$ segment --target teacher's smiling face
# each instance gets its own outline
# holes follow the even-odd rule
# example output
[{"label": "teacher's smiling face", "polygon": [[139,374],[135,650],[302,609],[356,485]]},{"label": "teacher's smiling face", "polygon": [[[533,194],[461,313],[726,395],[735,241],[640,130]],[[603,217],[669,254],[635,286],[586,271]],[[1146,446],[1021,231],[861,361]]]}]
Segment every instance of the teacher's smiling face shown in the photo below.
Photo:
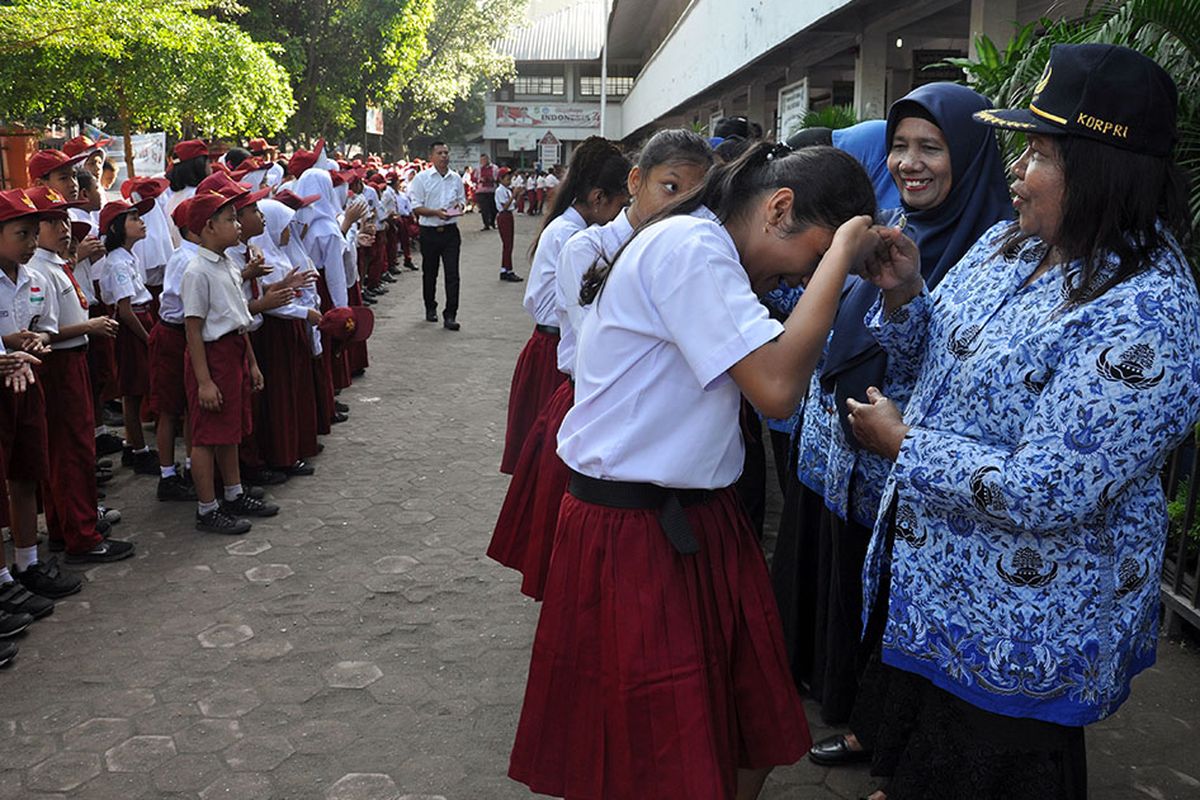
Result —
[{"label": "teacher's smiling face", "polygon": [[1060,236],[1065,198],[1065,180],[1060,149],[1055,137],[1031,133],[1027,138],[1027,148],[1009,168],[1015,179],[1010,187],[1021,233],[1030,236],[1036,236],[1052,246],[1057,244]]},{"label": "teacher's smiling face", "polygon": [[906,206],[917,211],[935,208],[945,201],[953,185],[952,167],[949,148],[940,128],[928,120],[918,117],[906,117],[898,123],[893,134],[887,161],[887,166]]}]

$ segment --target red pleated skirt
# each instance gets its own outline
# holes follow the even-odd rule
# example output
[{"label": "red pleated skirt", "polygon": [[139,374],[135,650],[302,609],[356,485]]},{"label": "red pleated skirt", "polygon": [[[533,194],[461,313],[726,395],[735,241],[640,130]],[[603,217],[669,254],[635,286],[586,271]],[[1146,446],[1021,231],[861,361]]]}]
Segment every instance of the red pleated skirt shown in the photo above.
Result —
[{"label": "red pleated skirt", "polygon": [[528,433],[500,513],[487,554],[497,562],[523,573],[521,592],[536,600],[543,599],[546,574],[548,570],[561,501],[567,486],[570,471],[556,454],[557,433],[574,400],[574,386],[565,380],[550,398]]},{"label": "red pleated skirt", "polygon": [[253,335],[256,356],[265,380],[256,426],[259,451],[264,464],[273,468],[291,467],[296,461],[316,455],[317,433],[317,408],[315,386],[311,376],[309,335],[303,321],[264,315],[262,327]]},{"label": "red pleated skirt", "polygon": [[[351,369],[344,350],[340,345],[336,346],[328,333],[322,333],[323,358],[327,359],[335,393],[351,385]],[[323,272],[319,273],[317,285],[318,293],[321,300],[321,308],[322,314],[334,307]]]},{"label": "red pleated skirt", "polygon": [[558,336],[545,333],[535,329],[517,360],[510,389],[505,444],[500,470],[504,474],[513,474],[523,446],[532,426],[551,395],[568,377],[557,369],[557,352]]},{"label": "red pleated skirt", "polygon": [[[344,358],[349,375],[368,369],[369,364],[367,345],[366,341],[352,341],[347,343],[344,349]],[[356,283],[348,288],[348,298],[351,306],[363,306],[362,283]]]},{"label": "red pleated skirt", "polygon": [[[115,338],[117,370],[121,395],[127,397],[142,397],[148,395],[150,387],[148,345],[139,338],[125,325],[121,325]],[[150,309],[133,312],[148,334],[152,331],[156,320]]]},{"label": "red pleated skirt", "polygon": [[[115,339],[99,336],[89,337],[88,362],[94,395],[102,401],[107,401],[119,398],[121,394],[118,380],[115,351]],[[89,307],[89,318],[95,318],[107,315],[111,312],[110,308],[98,302]]]},{"label": "red pleated skirt", "polygon": [[185,331],[166,323],[160,322],[150,332],[148,346],[149,372],[149,407],[152,412],[180,417],[186,413],[187,405],[184,372],[185,355],[187,348]]},{"label": "red pleated skirt", "polygon": [[767,567],[747,517],[733,489],[723,489],[709,501],[685,510],[701,548],[697,555],[681,556],[670,546],[653,510],[623,510],[585,503],[569,494],[564,496],[509,774],[536,792],[576,800],[733,800],[738,769],[757,769],[797,762],[811,745],[806,718],[789,669]]}]

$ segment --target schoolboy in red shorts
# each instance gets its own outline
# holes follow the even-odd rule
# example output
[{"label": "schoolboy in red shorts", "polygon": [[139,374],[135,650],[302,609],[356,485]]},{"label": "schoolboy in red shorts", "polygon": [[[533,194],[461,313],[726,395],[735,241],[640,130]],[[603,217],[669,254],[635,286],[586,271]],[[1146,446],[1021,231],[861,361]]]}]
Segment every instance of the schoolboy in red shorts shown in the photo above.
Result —
[{"label": "schoolboy in red shorts", "polygon": [[[184,273],[181,294],[183,301],[187,342],[185,376],[192,441],[193,477],[199,503],[195,527],[204,532],[238,535],[248,532],[252,526],[245,516],[270,516],[278,513],[278,507],[247,495],[241,483],[237,444],[251,431],[250,392],[262,389],[263,382],[247,332],[252,320],[242,289],[242,277],[237,267],[223,253],[239,242],[240,230],[234,202],[242,194],[225,194],[210,189],[194,194],[188,214],[188,227],[200,238],[200,247]],[[215,470],[219,467],[224,483],[224,503],[218,503],[215,494]]]}]

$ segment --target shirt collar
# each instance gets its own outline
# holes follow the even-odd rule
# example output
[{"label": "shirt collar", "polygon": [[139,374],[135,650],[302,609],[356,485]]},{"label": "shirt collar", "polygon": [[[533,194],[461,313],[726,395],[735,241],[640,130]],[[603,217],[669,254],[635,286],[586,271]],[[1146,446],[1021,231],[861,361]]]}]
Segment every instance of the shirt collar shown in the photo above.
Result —
[{"label": "shirt collar", "polygon": [[223,256],[212,251],[201,245],[197,245],[197,253],[206,260],[213,263],[218,263],[222,260]]},{"label": "shirt collar", "polygon": [[67,262],[56,253],[47,249],[38,247],[33,258],[60,266],[65,265]]},{"label": "shirt collar", "polygon": [[564,211],[562,216],[574,222],[580,229],[585,229],[589,226],[580,213],[572,206],[568,207],[566,211]]}]

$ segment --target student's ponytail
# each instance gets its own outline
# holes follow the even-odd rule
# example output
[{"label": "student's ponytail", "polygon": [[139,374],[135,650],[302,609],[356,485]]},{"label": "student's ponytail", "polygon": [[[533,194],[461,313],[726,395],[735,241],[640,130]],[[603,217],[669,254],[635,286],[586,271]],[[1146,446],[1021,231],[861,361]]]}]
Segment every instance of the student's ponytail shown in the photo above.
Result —
[{"label": "student's ponytail", "polygon": [[575,203],[586,203],[589,194],[595,189],[600,189],[607,197],[626,192],[626,179],[631,166],[629,162],[614,143],[602,137],[594,136],[586,139],[578,146],[572,155],[566,177],[555,190],[552,205],[546,212],[543,224],[529,251],[531,259],[535,253],[542,234],[550,224]]},{"label": "student's ponytail", "polygon": [[[796,233],[813,226],[835,229],[854,216],[876,214],[876,203],[873,186],[861,164],[851,155],[834,147],[814,146],[795,151],[784,144],[757,142],[734,161],[715,167],[709,174],[707,180],[643,222],[614,258],[614,264],[627,246],[646,228],[669,217],[690,214],[702,206],[711,210],[722,224],[737,220],[750,211],[764,192],[785,188],[793,189],[792,217],[781,226],[784,233]],[[585,281],[580,297],[581,305],[591,304],[602,288],[608,273]]]}]

